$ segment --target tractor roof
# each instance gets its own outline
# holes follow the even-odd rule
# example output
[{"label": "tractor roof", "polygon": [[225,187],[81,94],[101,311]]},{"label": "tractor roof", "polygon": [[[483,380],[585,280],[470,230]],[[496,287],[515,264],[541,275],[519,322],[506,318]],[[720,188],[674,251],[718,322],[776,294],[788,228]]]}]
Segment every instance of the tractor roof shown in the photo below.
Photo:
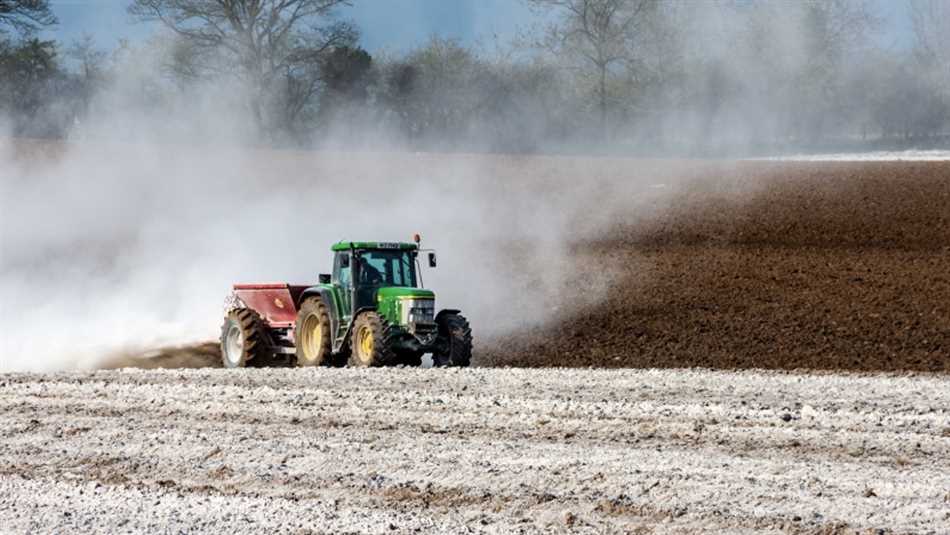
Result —
[{"label": "tractor roof", "polygon": [[384,249],[407,250],[415,250],[419,247],[415,243],[401,242],[387,242],[365,241],[340,241],[331,246],[331,251],[340,251],[352,249]]}]

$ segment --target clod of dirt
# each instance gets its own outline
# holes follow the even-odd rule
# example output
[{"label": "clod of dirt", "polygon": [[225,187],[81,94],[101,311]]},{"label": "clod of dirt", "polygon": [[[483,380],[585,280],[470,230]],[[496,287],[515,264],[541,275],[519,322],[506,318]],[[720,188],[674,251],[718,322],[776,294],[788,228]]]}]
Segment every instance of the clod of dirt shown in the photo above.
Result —
[{"label": "clod of dirt", "polygon": [[563,511],[561,517],[561,521],[565,526],[570,527],[574,525],[576,521],[576,516],[573,512],[569,511]]}]

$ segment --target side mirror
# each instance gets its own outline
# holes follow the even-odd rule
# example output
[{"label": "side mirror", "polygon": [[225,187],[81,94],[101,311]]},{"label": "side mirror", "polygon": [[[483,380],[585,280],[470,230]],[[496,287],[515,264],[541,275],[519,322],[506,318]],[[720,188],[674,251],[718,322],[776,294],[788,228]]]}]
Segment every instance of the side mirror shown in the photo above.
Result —
[{"label": "side mirror", "polygon": [[430,267],[434,268],[437,266],[437,262],[436,255],[434,252],[430,252],[429,254],[428,252],[428,262]]},{"label": "side mirror", "polygon": [[319,274],[318,276],[318,280],[320,284],[329,284],[331,281],[331,275],[329,274]]}]

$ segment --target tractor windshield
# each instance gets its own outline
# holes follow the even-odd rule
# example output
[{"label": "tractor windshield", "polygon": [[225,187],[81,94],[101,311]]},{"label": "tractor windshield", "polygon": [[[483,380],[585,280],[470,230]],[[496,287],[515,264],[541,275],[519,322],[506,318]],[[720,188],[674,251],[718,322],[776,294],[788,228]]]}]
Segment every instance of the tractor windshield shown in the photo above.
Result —
[{"label": "tractor windshield", "polygon": [[365,250],[360,255],[358,284],[372,286],[391,286],[416,287],[416,281],[415,264],[412,252],[403,250]]}]

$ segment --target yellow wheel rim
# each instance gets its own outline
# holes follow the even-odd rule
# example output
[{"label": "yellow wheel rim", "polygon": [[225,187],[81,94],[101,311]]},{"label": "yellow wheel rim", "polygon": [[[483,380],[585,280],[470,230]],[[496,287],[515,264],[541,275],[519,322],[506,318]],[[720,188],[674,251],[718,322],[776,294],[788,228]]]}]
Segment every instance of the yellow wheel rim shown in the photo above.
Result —
[{"label": "yellow wheel rim", "polygon": [[358,348],[359,346],[360,359],[365,363],[371,362],[374,348],[374,340],[372,328],[368,326],[364,326],[360,329],[358,338],[359,342]]},{"label": "yellow wheel rim", "polygon": [[316,359],[319,354],[322,343],[322,329],[318,315],[314,314],[307,317],[304,323],[302,331],[303,338],[302,343],[304,355],[308,361]]}]

